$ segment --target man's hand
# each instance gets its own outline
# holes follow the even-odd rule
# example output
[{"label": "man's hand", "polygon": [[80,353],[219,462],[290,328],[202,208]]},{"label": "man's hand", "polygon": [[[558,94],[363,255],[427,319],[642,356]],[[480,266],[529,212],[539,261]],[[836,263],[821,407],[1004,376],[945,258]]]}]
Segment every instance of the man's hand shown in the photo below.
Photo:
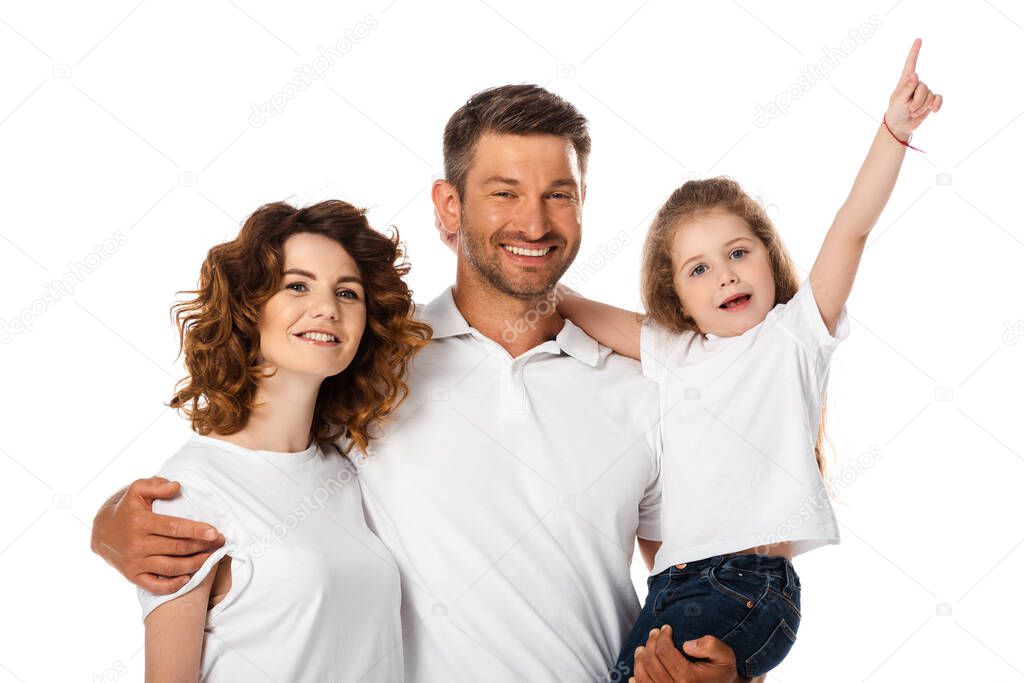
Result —
[{"label": "man's hand", "polygon": [[691,662],[676,648],[672,638],[671,626],[665,625],[650,635],[646,645],[639,648],[634,659],[634,674],[629,683],[735,683],[748,680],[738,675],[733,651],[728,645],[709,635],[684,644],[685,654],[703,661]]},{"label": "man's hand", "polygon": [[119,499],[112,498],[99,509],[93,523],[91,548],[132,583],[154,594],[170,594],[183,586],[215,549],[223,545],[225,539],[210,525],[182,518],[152,513],[153,500],[174,498],[179,492],[179,484],[159,477],[134,481]]}]

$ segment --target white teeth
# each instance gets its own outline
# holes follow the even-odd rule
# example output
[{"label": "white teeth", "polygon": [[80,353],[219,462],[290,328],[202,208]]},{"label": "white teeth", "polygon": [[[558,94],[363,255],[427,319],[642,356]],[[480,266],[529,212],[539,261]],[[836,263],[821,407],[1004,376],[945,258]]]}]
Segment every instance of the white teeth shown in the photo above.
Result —
[{"label": "white teeth", "polygon": [[749,298],[749,295],[742,295],[725,303],[720,307],[726,308],[730,308],[740,303]]},{"label": "white teeth", "polygon": [[316,332],[307,332],[300,335],[301,337],[312,340],[324,342],[334,342],[338,340],[334,336],[322,333]]},{"label": "white teeth", "polygon": [[542,256],[549,252],[554,247],[548,247],[541,249],[528,249],[516,247],[508,245],[502,245],[506,250],[514,254],[528,256]]}]

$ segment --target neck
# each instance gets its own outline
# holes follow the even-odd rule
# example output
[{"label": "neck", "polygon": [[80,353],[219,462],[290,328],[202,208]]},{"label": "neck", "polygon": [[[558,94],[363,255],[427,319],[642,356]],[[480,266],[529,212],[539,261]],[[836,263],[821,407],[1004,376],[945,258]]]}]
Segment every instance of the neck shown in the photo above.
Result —
[{"label": "neck", "polygon": [[456,306],[470,325],[482,334],[502,346],[513,358],[548,340],[553,339],[564,326],[564,319],[557,313],[555,288],[530,299],[519,298],[500,291],[460,259],[453,294]]},{"label": "neck", "polygon": [[253,409],[245,426],[235,434],[215,436],[249,449],[293,453],[305,450],[310,444],[312,422],[317,396],[322,379],[314,376],[294,374],[279,369],[274,376],[261,378],[257,391]]}]

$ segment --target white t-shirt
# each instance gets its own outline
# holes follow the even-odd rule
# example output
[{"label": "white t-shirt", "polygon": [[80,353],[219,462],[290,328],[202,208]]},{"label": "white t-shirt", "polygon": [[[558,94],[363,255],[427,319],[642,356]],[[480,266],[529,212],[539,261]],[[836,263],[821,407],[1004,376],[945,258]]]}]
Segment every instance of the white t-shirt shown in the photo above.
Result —
[{"label": "white t-shirt", "polygon": [[185,586],[172,595],[158,596],[138,588],[144,618],[161,604],[195,588],[225,554],[231,556],[231,591],[208,612],[202,656],[201,681],[401,681],[403,674],[399,576],[392,557],[365,524],[356,469],[348,459],[333,451],[327,454],[314,444],[301,453],[258,452],[215,438],[195,435],[165,464],[158,475],[181,482],[181,494],[174,499],[154,501],[154,512],[212,523],[226,537],[226,544],[215,552]]},{"label": "white t-shirt", "polygon": [[837,524],[814,458],[822,396],[827,384],[831,353],[849,333],[845,307],[837,323],[835,336],[830,335],[820,315],[809,284],[805,281],[791,301],[775,306],[762,322],[739,336],[724,338],[692,332],[675,334],[646,320],[641,332],[641,360],[644,374],[659,383],[662,438],[663,544],[656,557],[653,574],[677,564],[772,543],[791,541],[794,554],[839,540]]},{"label": "white t-shirt", "polygon": [[642,376],[636,361],[613,354],[568,321],[557,335],[514,359],[498,344],[471,327],[458,311],[449,288],[417,314],[434,328],[434,340],[413,359],[408,379],[410,393],[359,467],[367,519],[394,556],[401,571],[406,677],[411,683],[528,681],[532,683],[606,680],[625,635],[640,610],[630,576],[630,562],[636,536],[659,540],[657,387]]}]

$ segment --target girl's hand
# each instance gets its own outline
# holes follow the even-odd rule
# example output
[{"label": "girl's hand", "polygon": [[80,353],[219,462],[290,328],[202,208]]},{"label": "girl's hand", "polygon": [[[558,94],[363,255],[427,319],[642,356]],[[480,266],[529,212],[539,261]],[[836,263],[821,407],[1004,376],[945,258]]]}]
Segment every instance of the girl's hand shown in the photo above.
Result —
[{"label": "girl's hand", "polygon": [[910,135],[927,117],[932,112],[936,112],[940,109],[943,99],[941,95],[932,92],[925,83],[921,82],[916,72],[917,59],[922,43],[921,39],[916,39],[909,53],[898,84],[890,99],[889,107],[884,118],[894,135],[901,141],[907,141]]},{"label": "girl's hand", "polygon": [[435,224],[435,228],[438,232],[440,240],[454,253],[457,255],[458,251],[458,243],[459,233],[451,233],[446,230],[436,209],[434,212]]}]

